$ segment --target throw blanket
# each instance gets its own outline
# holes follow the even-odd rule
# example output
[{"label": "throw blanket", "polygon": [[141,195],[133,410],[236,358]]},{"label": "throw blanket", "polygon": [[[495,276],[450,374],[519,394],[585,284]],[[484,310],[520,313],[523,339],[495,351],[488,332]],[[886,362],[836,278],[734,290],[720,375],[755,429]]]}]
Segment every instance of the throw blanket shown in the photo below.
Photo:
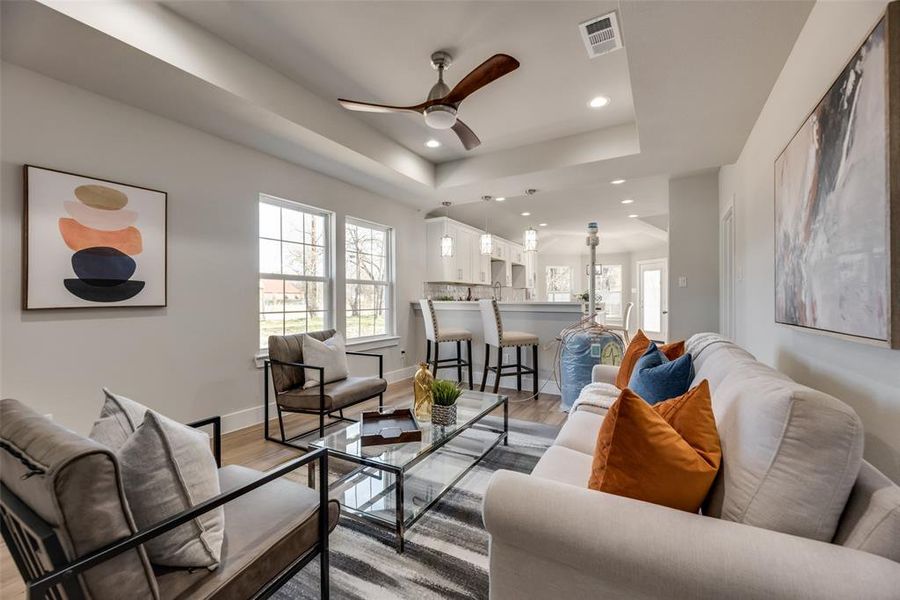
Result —
[{"label": "throw blanket", "polygon": [[621,391],[615,386],[609,383],[595,382],[587,385],[583,388],[573,405],[571,411],[584,410],[601,414],[605,414],[618,397]]}]

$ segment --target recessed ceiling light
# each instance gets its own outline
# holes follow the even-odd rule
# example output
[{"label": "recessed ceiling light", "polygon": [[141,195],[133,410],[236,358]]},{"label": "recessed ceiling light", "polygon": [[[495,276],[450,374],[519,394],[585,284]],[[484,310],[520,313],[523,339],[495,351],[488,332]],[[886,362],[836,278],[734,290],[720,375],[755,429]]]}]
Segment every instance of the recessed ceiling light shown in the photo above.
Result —
[{"label": "recessed ceiling light", "polygon": [[636,214],[631,214],[627,216],[630,218],[636,218],[639,216]]},{"label": "recessed ceiling light", "polygon": [[630,204],[634,202],[634,200],[632,199],[625,199],[620,202],[623,204]]},{"label": "recessed ceiling light", "polygon": [[545,223],[540,223],[539,226],[541,227],[545,227],[549,224]]},{"label": "recessed ceiling light", "polygon": [[616,179],[609,182],[614,185],[619,185],[625,183],[626,180],[624,179]]},{"label": "recessed ceiling light", "polygon": [[522,212],[521,215],[526,217],[531,215],[531,213],[529,212]]},{"label": "recessed ceiling light", "polygon": [[505,201],[505,197],[498,197],[494,199],[498,202],[502,202]]},{"label": "recessed ceiling light", "polygon": [[440,142],[434,139],[430,139],[424,144],[429,148],[437,148],[441,146]]},{"label": "recessed ceiling light", "polygon": [[603,96],[597,96],[590,100],[589,105],[592,108],[601,108],[607,106],[610,102],[610,98]]}]

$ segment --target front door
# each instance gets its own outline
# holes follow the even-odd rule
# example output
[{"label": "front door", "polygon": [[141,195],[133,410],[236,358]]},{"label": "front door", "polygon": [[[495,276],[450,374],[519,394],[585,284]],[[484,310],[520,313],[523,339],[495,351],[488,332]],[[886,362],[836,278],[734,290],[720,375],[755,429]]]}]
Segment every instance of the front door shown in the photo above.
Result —
[{"label": "front door", "polygon": [[667,259],[656,259],[638,262],[639,326],[650,339],[667,341],[667,287]]}]

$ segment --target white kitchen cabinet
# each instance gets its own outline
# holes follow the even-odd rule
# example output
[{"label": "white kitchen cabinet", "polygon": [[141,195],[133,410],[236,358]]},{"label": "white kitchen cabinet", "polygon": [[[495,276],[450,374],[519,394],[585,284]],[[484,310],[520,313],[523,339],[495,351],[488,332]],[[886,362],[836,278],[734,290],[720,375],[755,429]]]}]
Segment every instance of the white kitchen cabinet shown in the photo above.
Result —
[{"label": "white kitchen cabinet", "polygon": [[[526,272],[524,279],[518,271],[514,282],[512,264],[525,265],[528,253],[524,253],[524,247],[494,235],[491,255],[482,255],[480,251],[480,242],[481,230],[445,217],[426,219],[426,281],[433,283],[447,283],[490,286],[497,282],[504,287],[526,287],[529,280]],[[449,257],[441,257],[441,238],[446,234],[453,238],[453,255]]]}]

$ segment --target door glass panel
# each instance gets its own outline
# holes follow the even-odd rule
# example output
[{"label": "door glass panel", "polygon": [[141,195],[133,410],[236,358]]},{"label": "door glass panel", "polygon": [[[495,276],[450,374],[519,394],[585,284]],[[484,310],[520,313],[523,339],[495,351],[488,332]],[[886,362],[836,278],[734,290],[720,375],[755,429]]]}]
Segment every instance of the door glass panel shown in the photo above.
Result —
[{"label": "door glass panel", "polygon": [[661,332],[661,295],[662,271],[658,269],[650,269],[643,271],[642,275],[643,299],[643,328],[649,331],[656,332]]}]

